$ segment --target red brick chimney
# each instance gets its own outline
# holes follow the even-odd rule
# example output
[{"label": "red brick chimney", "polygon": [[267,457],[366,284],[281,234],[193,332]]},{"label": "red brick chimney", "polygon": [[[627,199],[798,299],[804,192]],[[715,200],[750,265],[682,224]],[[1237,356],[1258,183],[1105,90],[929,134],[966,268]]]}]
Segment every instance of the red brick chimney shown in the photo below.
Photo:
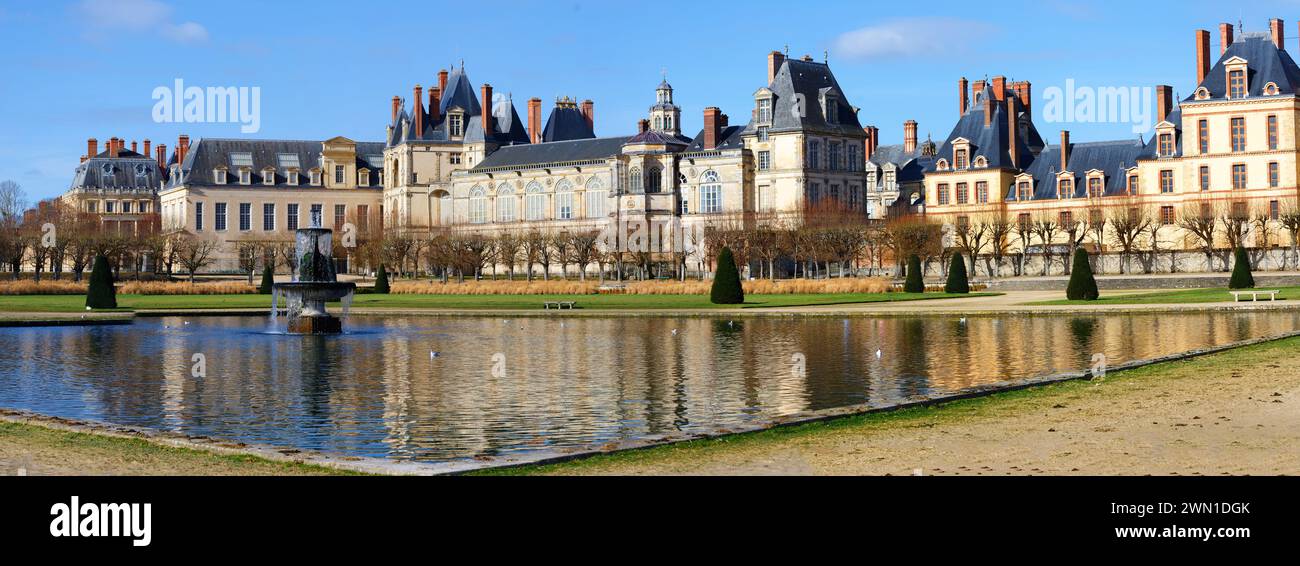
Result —
[{"label": "red brick chimney", "polygon": [[178,137],[177,148],[177,158],[178,164],[183,164],[188,153],[190,140],[188,135],[181,135]]},{"label": "red brick chimney", "polygon": [[166,144],[159,144],[155,149],[157,162],[160,169],[166,169],[167,165],[166,158]]},{"label": "red brick chimney", "polygon": [[878,148],[880,139],[878,127],[873,126],[871,127],[872,133],[871,137],[872,145],[872,151],[873,155]]},{"label": "red brick chimney", "polygon": [[969,107],[969,85],[968,81],[964,76],[958,80],[959,92],[959,117],[965,114]]},{"label": "red brick chimney", "polygon": [[148,138],[143,141],[143,151],[141,152],[145,157],[149,157],[151,153],[151,142]]},{"label": "red brick chimney", "polygon": [[1281,50],[1285,50],[1284,25],[1283,20],[1276,18],[1270,20],[1270,29],[1273,42],[1277,49]]},{"label": "red brick chimney", "polygon": [[413,116],[413,125],[414,135],[418,137],[422,136],[424,125],[423,117],[424,113],[423,104],[423,91],[422,86],[417,84],[413,89],[413,106],[412,110]]},{"label": "red brick chimney", "polygon": [[96,156],[99,152],[98,147],[98,140],[92,137],[87,140],[87,158],[91,158]]},{"label": "red brick chimney", "polygon": [[1157,85],[1156,90],[1157,114],[1157,123],[1165,121],[1168,117],[1173,107],[1172,94],[1172,87],[1167,85]]},{"label": "red brick chimney", "polygon": [[594,102],[589,99],[582,101],[581,112],[586,119],[588,125],[594,133]]},{"label": "red brick chimney", "polygon": [[108,157],[113,158],[117,158],[118,146],[119,141],[117,137],[112,137],[110,140],[108,150]]},{"label": "red brick chimney", "polygon": [[1018,126],[1019,102],[1019,94],[1017,91],[1016,96],[1009,96],[1006,102],[1007,106],[1008,124],[1008,153],[1012,167],[1018,166],[1018,138],[1019,130]]},{"label": "red brick chimney", "polygon": [[442,91],[436,87],[431,87],[429,91],[429,107],[427,110],[430,126],[436,125],[441,120],[440,107]]},{"label": "red brick chimney", "polygon": [[717,107],[708,107],[704,109],[703,149],[708,150],[712,150],[717,147],[720,135],[720,127],[719,120],[721,112]]},{"label": "red brick chimney", "polygon": [[494,131],[494,118],[492,112],[492,104],[493,88],[489,83],[484,83],[481,88],[482,104],[482,119],[483,129],[485,137],[489,137]]},{"label": "red brick chimney", "polygon": [[1019,105],[1024,112],[1032,113],[1032,84],[1028,81],[1020,81],[1012,84],[1012,89],[1018,99]]},{"label": "red brick chimney", "polygon": [[1068,130],[1061,130],[1061,148],[1060,146],[1061,158],[1061,172],[1068,171],[1068,161],[1070,149],[1070,134]]},{"label": "red brick chimney", "polygon": [[137,141],[132,140],[131,145],[131,152],[134,153],[138,153],[138,146]]},{"label": "red brick chimney", "polygon": [[649,120],[645,119],[638,120],[638,133],[646,133],[649,129]]},{"label": "red brick chimney", "polygon": [[767,76],[769,85],[773,82],[775,75],[778,73],[781,66],[785,60],[785,55],[778,51],[771,51],[768,56],[768,72]]},{"label": "red brick chimney", "polygon": [[904,124],[904,153],[911,153],[915,151],[917,146],[917,129],[918,123],[914,120],[907,120]]},{"label": "red brick chimney", "polygon": [[985,127],[989,127],[992,123],[992,119],[994,103],[994,96],[983,96],[984,116],[984,123]]},{"label": "red brick chimney", "polygon": [[531,143],[540,143],[542,139],[541,122],[541,113],[542,99],[534,97],[528,101],[528,129]]},{"label": "red brick chimney", "polygon": [[448,76],[448,71],[445,69],[441,69],[438,74],[438,87],[440,92],[446,92],[446,87]]},{"label": "red brick chimney", "polygon": [[1210,32],[1206,30],[1197,30],[1195,34],[1196,38],[1197,81],[1198,86],[1204,83],[1205,79],[1208,74],[1211,67],[1210,52]]},{"label": "red brick chimney", "polygon": [[873,141],[872,139],[874,134],[872,126],[865,126],[863,129],[866,136],[864,143],[864,162],[870,160],[874,150]]},{"label": "red brick chimney", "polygon": [[401,102],[400,97],[395,95],[392,99],[392,103],[391,112],[392,115],[391,122],[395,124],[401,107]]},{"label": "red brick chimney", "polygon": [[1233,28],[1232,24],[1226,23],[1220,23],[1220,30],[1221,55],[1226,52],[1233,42]]}]

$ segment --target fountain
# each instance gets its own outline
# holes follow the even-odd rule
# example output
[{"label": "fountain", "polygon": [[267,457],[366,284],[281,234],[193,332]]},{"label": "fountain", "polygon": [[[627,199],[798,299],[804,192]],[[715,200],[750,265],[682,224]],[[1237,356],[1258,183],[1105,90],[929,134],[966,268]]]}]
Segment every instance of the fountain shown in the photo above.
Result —
[{"label": "fountain", "polygon": [[272,312],[273,318],[279,305],[279,296],[285,296],[288,315],[288,332],[295,334],[336,334],[342,332],[342,321],[326,312],[325,302],[336,300],[343,300],[345,317],[356,288],[356,284],[338,282],[332,255],[332,230],[314,227],[296,230],[295,245],[297,263],[292,282],[273,284],[274,294]]}]

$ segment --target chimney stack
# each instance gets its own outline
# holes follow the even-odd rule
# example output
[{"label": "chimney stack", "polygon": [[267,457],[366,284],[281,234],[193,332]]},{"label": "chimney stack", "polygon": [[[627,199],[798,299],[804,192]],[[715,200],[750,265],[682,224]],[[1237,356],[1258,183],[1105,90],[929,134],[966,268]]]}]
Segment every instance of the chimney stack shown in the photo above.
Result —
[{"label": "chimney stack", "polygon": [[993,98],[999,102],[1005,101],[1006,89],[1006,78],[1003,76],[997,76],[992,79]]},{"label": "chimney stack", "polygon": [[878,127],[871,126],[872,133],[871,137],[872,143],[872,151],[873,155],[878,148],[880,139]]},{"label": "chimney stack", "polygon": [[1226,23],[1220,23],[1220,30],[1221,55],[1224,54],[1233,43],[1233,28],[1232,24]]},{"label": "chimney stack", "polygon": [[391,106],[391,111],[392,117],[391,122],[395,124],[400,110],[401,101],[399,96],[394,95],[392,99]]},{"label": "chimney stack", "polygon": [[1284,25],[1283,20],[1276,18],[1270,20],[1270,29],[1273,42],[1278,50],[1285,50]]},{"label": "chimney stack", "polygon": [[649,121],[646,119],[642,119],[638,121],[638,133],[646,133],[649,129]]},{"label": "chimney stack", "polygon": [[157,162],[160,169],[166,169],[167,165],[166,158],[166,148],[165,144],[159,144],[155,149]]},{"label": "chimney stack", "polygon": [[721,112],[717,107],[708,107],[704,109],[703,149],[708,150],[712,150],[717,147],[720,135],[720,127],[719,120]]},{"label": "chimney stack", "polygon": [[1173,103],[1172,98],[1172,87],[1167,85],[1157,85],[1156,90],[1157,114],[1157,123],[1165,121],[1171,112]]},{"label": "chimney stack", "polygon": [[1060,148],[1061,172],[1068,171],[1068,161],[1070,149],[1070,134],[1068,130],[1061,130],[1061,146]]},{"label": "chimney stack", "polygon": [[1018,120],[1019,92],[1017,91],[1015,96],[1008,97],[1006,102],[1007,106],[1008,124],[1008,153],[1012,167],[1018,167],[1018,134],[1019,136]]},{"label": "chimney stack", "polygon": [[768,56],[768,84],[770,85],[773,81],[782,64],[785,62],[785,55],[778,51],[771,51]]},{"label": "chimney stack", "polygon": [[131,145],[131,152],[134,153],[138,153],[138,146],[137,141],[132,140]]},{"label": "chimney stack", "polygon": [[143,141],[143,149],[142,153],[145,157],[149,157],[151,153],[151,142],[148,138]]},{"label": "chimney stack", "polygon": [[964,77],[960,78],[958,83],[959,87],[959,117],[964,116],[969,107],[969,85],[968,80]]},{"label": "chimney stack", "polygon": [[583,101],[581,108],[581,113],[586,119],[589,128],[594,132],[594,102],[589,99]]},{"label": "chimney stack", "polygon": [[992,123],[994,96],[990,95],[991,96],[983,96],[982,98],[984,114],[984,125],[987,129]]},{"label": "chimney stack", "polygon": [[1204,83],[1205,79],[1208,74],[1211,67],[1210,52],[1210,32],[1206,30],[1198,30],[1195,32],[1196,40],[1197,80],[1198,86]]},{"label": "chimney stack", "polygon": [[96,156],[99,152],[98,147],[98,142],[97,138],[91,138],[87,139],[87,158],[92,158]]},{"label": "chimney stack", "polygon": [[435,126],[441,119],[440,107],[442,92],[438,87],[431,87],[429,91],[429,106],[427,110],[428,118],[430,126]]},{"label": "chimney stack", "polygon": [[531,143],[540,143],[542,139],[541,122],[541,111],[542,99],[534,97],[528,101],[528,129]]},{"label": "chimney stack", "polygon": [[874,148],[873,143],[873,126],[865,126],[863,129],[866,136],[864,143],[864,162],[869,161],[873,153]]},{"label": "chimney stack", "polygon": [[481,104],[482,108],[482,120],[483,130],[485,138],[490,138],[494,130],[494,120],[492,103],[493,93],[493,88],[489,83],[484,83],[481,88],[481,92],[482,100]]},{"label": "chimney stack", "polygon": [[412,110],[413,118],[413,126],[414,134],[417,138],[422,136],[424,127],[423,117],[424,113],[423,104],[423,90],[421,85],[418,84],[413,87],[413,106]]},{"label": "chimney stack", "polygon": [[438,85],[439,91],[444,93],[446,92],[446,88],[448,76],[448,71],[445,69],[441,69],[438,74]]},{"label": "chimney stack", "polygon": [[116,158],[118,150],[118,138],[113,136],[110,140],[108,150],[108,158]]},{"label": "chimney stack", "polygon": [[917,146],[917,129],[918,123],[914,120],[907,120],[904,124],[904,152],[909,154],[915,151]]},{"label": "chimney stack", "polygon": [[183,165],[189,149],[189,135],[181,135],[178,137],[177,148],[177,159],[178,163]]},{"label": "chimney stack", "polygon": [[1012,84],[1012,89],[1018,99],[1019,106],[1025,113],[1032,113],[1032,84],[1028,81],[1020,81]]}]

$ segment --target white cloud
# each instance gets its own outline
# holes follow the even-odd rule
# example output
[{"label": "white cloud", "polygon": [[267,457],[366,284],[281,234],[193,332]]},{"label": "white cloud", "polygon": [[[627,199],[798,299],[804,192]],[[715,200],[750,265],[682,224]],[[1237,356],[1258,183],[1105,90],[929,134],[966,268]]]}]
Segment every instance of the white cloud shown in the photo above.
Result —
[{"label": "white cloud", "polygon": [[892,20],[840,34],[833,42],[832,56],[849,59],[864,60],[879,57],[921,57],[956,54],[985,39],[990,39],[997,30],[996,26],[983,22],[948,18],[906,18]]},{"label": "white cloud", "polygon": [[72,9],[82,22],[85,38],[92,41],[100,41],[118,38],[122,32],[140,33],[152,31],[169,40],[180,43],[205,42],[209,37],[205,27],[195,22],[174,23],[172,6],[157,0],[116,0],[110,3],[99,0],[81,0]]}]

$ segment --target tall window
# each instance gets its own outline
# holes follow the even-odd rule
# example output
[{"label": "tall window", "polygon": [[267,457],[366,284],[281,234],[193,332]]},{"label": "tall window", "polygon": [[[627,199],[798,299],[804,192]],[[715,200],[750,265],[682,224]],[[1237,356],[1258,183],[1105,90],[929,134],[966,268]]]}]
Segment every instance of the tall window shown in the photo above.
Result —
[{"label": "tall window", "polygon": [[989,198],[988,183],[985,181],[978,181],[976,184],[976,201],[981,204],[989,202]]},{"label": "tall window", "polygon": [[1234,99],[1239,98],[1244,98],[1246,95],[1246,89],[1245,72],[1242,70],[1234,70],[1229,72],[1229,97]]},{"label": "tall window", "polygon": [[771,165],[771,156],[770,151],[760,151],[758,154],[758,169],[764,171],[769,170]]},{"label": "tall window", "polygon": [[587,218],[601,218],[606,216],[606,204],[608,192],[599,180],[593,178],[586,184],[584,206],[585,214]]},{"label": "tall window", "polygon": [[808,168],[816,170],[821,168],[820,159],[821,147],[819,141],[815,140],[808,141],[807,158]]},{"label": "tall window", "polygon": [[1137,195],[1139,188],[1139,176],[1135,174],[1129,174],[1127,181],[1127,190],[1129,195]]},{"label": "tall window", "polygon": [[1161,193],[1174,193],[1173,176],[1173,170],[1162,170],[1160,173],[1160,189]]},{"label": "tall window", "polygon": [[1072,211],[1062,211],[1058,213],[1058,225],[1064,229],[1070,229],[1074,227],[1074,223]]},{"label": "tall window", "polygon": [[1208,166],[1201,166],[1199,169],[1199,184],[1201,192],[1210,190],[1210,171]]},{"label": "tall window", "polygon": [[706,171],[701,179],[700,194],[700,211],[703,213],[717,213],[722,211],[722,201],[721,197],[722,187],[719,181],[718,175],[713,171]]},{"label": "tall window", "polygon": [[215,203],[215,217],[214,226],[216,231],[223,231],[227,230],[227,203]]},{"label": "tall window", "polygon": [[251,230],[251,203],[239,203],[238,207],[239,221],[239,231],[247,231]]},{"label": "tall window", "polygon": [[1070,198],[1073,196],[1074,188],[1074,184],[1072,179],[1061,179],[1058,184],[1058,198]]},{"label": "tall window", "polygon": [[1032,199],[1031,185],[1028,181],[1022,181],[1017,184],[1017,200],[1022,201],[1027,201]]},{"label": "tall window", "polygon": [[334,182],[337,184],[344,184],[345,180],[344,174],[345,170],[344,166],[340,165],[336,165],[335,168]]},{"label": "tall window", "polygon": [[1277,188],[1280,184],[1280,173],[1279,164],[1276,162],[1270,162],[1268,166],[1269,184],[1270,188]]},{"label": "tall window", "polygon": [[369,206],[365,204],[358,204],[356,210],[357,217],[356,217],[358,228],[363,230],[368,227],[369,211]]},{"label": "tall window", "polygon": [[857,172],[863,164],[863,162],[859,155],[859,146],[855,143],[850,143],[847,147],[847,170]]},{"label": "tall window", "polygon": [[334,204],[334,222],[333,226],[336,230],[342,228],[346,221],[346,204]]},{"label": "tall window", "polygon": [[1159,134],[1158,151],[1160,156],[1172,156],[1174,152],[1173,149],[1173,141],[1172,134]]},{"label": "tall window", "polygon": [[[204,229],[204,202],[195,202],[195,231],[201,231]],[[94,212],[93,208],[90,212]]]},{"label": "tall window", "polygon": [[962,182],[956,183],[956,198],[957,204],[962,205],[969,203],[969,196],[968,183]]},{"label": "tall window", "polygon": [[1275,115],[1269,115],[1267,118],[1268,146],[1270,150],[1277,150],[1279,145],[1278,132],[1278,117]]},{"label": "tall window", "polygon": [[450,136],[455,137],[461,137],[463,134],[463,116],[457,112],[448,116],[449,130]]},{"label": "tall window", "polygon": [[644,179],[642,178],[641,169],[634,167],[628,171],[628,182],[627,184],[630,191],[634,193],[639,193],[644,191],[643,185]]},{"label": "tall window", "polygon": [[1175,210],[1173,206],[1162,206],[1160,210],[1160,216],[1161,224],[1166,226],[1173,225],[1175,221]]},{"label": "tall window", "polygon": [[487,200],[484,189],[480,187],[475,187],[470,191],[469,204],[469,222],[475,224],[482,224],[486,222],[486,216]]},{"label": "tall window", "polygon": [[525,219],[529,221],[537,221],[545,219],[545,195],[540,185],[534,182],[528,185],[525,190]]},{"label": "tall window", "polygon": [[1271,200],[1269,204],[1269,216],[1270,220],[1276,221],[1280,219],[1280,204],[1278,200]]},{"label": "tall window", "polygon": [[772,100],[769,98],[764,98],[757,101],[757,118],[759,123],[768,124],[772,122]]},{"label": "tall window", "polygon": [[1232,167],[1232,175],[1233,189],[1245,189],[1247,184],[1246,168],[1245,164],[1234,164]]},{"label": "tall window", "polygon": [[557,186],[555,200],[556,198],[556,217],[561,220],[571,220],[574,216],[574,194],[572,184],[566,180],[562,180]]},{"label": "tall window", "polygon": [[646,192],[651,193],[657,193],[662,191],[662,169],[658,167],[653,167],[648,170]]},{"label": "tall window", "polygon": [[288,230],[293,231],[297,230],[299,227],[299,204],[295,203],[287,204],[286,210],[287,212],[287,226]]},{"label": "tall window", "polygon": [[949,184],[943,183],[937,186],[937,199],[939,205],[946,205],[950,203]]},{"label": "tall window", "polygon": [[275,204],[271,203],[263,203],[263,231],[274,231],[276,222],[275,208]]},{"label": "tall window", "polygon": [[309,217],[310,227],[323,227],[323,204],[311,204],[309,211]]},{"label": "tall window", "polygon": [[955,168],[961,170],[967,169],[969,164],[968,155],[968,150],[964,149],[958,149],[955,153]]},{"label": "tall window", "polygon": [[1209,153],[1209,145],[1208,122],[1205,118],[1198,121],[1198,143],[1199,153],[1203,155]]},{"label": "tall window", "polygon": [[839,170],[840,166],[840,156],[841,144],[839,143],[832,142],[828,144],[828,166],[829,170],[834,171]]},{"label": "tall window", "polygon": [[1246,130],[1244,118],[1240,117],[1231,118],[1231,143],[1233,152],[1243,152],[1246,148]]},{"label": "tall window", "polygon": [[499,186],[496,195],[496,214],[495,221],[499,223],[516,221],[516,205],[513,190],[504,184]]},{"label": "tall window", "polygon": [[1103,196],[1103,190],[1102,179],[1097,177],[1088,178],[1088,193],[1090,198],[1099,198]]},{"label": "tall window", "polygon": [[763,185],[758,187],[758,205],[760,211],[771,211],[773,208],[773,192],[770,185]]}]

